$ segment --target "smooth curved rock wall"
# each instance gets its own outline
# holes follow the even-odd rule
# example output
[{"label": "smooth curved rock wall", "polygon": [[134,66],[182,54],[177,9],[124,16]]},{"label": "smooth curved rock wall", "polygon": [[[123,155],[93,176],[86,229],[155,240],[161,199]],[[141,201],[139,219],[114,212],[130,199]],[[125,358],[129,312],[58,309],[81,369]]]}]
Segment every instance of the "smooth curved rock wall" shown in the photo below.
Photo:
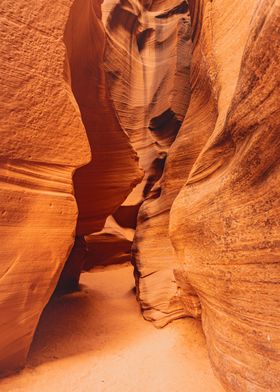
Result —
[{"label": "smooth curved rock wall", "polygon": [[[0,373],[7,373],[23,366],[40,315],[55,287],[74,240],[78,212],[73,192],[72,176],[75,170],[74,185],[79,211],[75,245],[61,276],[59,289],[76,286],[84,262],[91,269],[93,259],[88,259],[86,238],[96,258],[101,251],[100,243],[109,244],[105,259],[98,260],[103,265],[113,258],[116,241],[120,260],[127,258],[138,214],[133,250],[138,295],[145,317],[160,327],[176,318],[186,316],[201,317],[211,360],[216,373],[228,391],[277,392],[280,384],[279,277],[279,223],[280,219],[279,188],[280,127],[279,120],[279,42],[280,0],[211,0],[189,0],[192,23],[192,46],[190,42],[189,15],[185,3],[161,1],[144,3],[136,1],[104,2],[103,8],[104,31],[101,20],[100,4],[91,0],[59,1],[51,5],[42,0],[16,3],[4,0],[1,4],[1,87],[4,94],[0,145],[1,202],[0,339]],[[135,151],[145,172],[144,180],[119,207],[142,176]]]},{"label": "smooth curved rock wall", "polygon": [[[77,238],[74,247],[61,276],[58,289],[61,290],[74,289],[78,287],[79,277],[88,252],[86,242],[82,241],[83,236],[102,230],[107,217],[119,207],[134,187],[142,178],[142,173],[138,165],[138,158],[127,135],[120,126],[108,93],[106,76],[104,70],[103,59],[106,46],[106,36],[102,25],[100,4],[96,1],[88,0],[76,0],[73,4],[65,33],[65,39],[68,55],[72,89],[80,110],[91,148],[93,157],[92,161],[75,172],[74,179],[74,187],[79,213],[76,231]],[[95,247],[96,252],[94,257],[98,264],[103,256]]]},{"label": "smooth curved rock wall", "polygon": [[[101,21],[100,5],[96,1],[62,1],[51,5],[44,1],[21,1],[19,5],[7,0],[1,3],[1,68],[1,85],[4,95],[1,129],[0,165],[1,175],[1,234],[4,241],[1,251],[0,294],[0,373],[6,373],[18,369],[24,365],[36,326],[42,310],[56,287],[59,278],[59,289],[72,288],[78,281],[85,255],[84,235],[102,229],[106,219],[123,201],[143,175],[138,166],[138,159],[125,133],[119,124],[107,92],[105,74],[102,68],[105,36]],[[74,193],[72,179],[74,170],[82,166],[74,175]],[[74,241],[74,247],[64,268],[65,263]],[[78,224],[76,228],[78,210],[76,200],[79,208]]]},{"label": "smooth curved rock wall", "polygon": [[1,67],[0,80],[3,97],[1,111],[1,134],[0,157],[1,185],[1,221],[0,232],[2,243],[0,251],[0,374],[15,370],[24,365],[30,344],[40,315],[54,289],[64,263],[72,246],[77,216],[77,206],[73,195],[72,176],[74,169],[90,161],[90,152],[84,127],[69,85],[69,74],[66,65],[66,53],[63,37],[65,27],[72,1],[58,1],[51,3],[40,0],[36,1],[24,0],[18,2],[3,0],[0,7],[1,29]]},{"label": "smooth curved rock wall", "polygon": [[181,317],[185,312],[176,294],[177,288],[173,273],[174,254],[168,235],[168,215],[167,211],[175,197],[166,193],[160,197],[160,193],[165,191],[158,182],[162,175],[168,150],[175,139],[187,109],[190,98],[190,56],[191,52],[190,29],[190,21],[187,2],[183,1],[144,2],[138,1],[105,1],[102,7],[104,23],[108,37],[108,45],[105,55],[105,63],[110,91],[120,122],[128,134],[132,143],[140,158],[139,162],[145,172],[144,180],[127,199],[124,206],[136,206],[143,203],[139,211],[135,238],[133,245],[133,257],[138,296],[145,318],[155,321],[157,325],[163,325],[173,317]]},{"label": "smooth curved rock wall", "polygon": [[[235,1],[217,1],[190,1],[193,20],[195,46],[201,45],[208,72],[211,78],[211,89],[216,95],[218,115],[210,137],[204,145],[171,209],[170,235],[179,259],[182,264],[179,276],[184,278],[197,294],[202,306],[202,322],[213,367],[226,389],[230,391],[278,391],[280,382],[279,278],[280,274],[279,223],[279,182],[280,130],[279,87],[279,37],[280,5],[278,1],[261,0],[242,3]],[[184,291],[185,304],[188,308],[188,292]],[[186,121],[193,116],[187,112]]]}]

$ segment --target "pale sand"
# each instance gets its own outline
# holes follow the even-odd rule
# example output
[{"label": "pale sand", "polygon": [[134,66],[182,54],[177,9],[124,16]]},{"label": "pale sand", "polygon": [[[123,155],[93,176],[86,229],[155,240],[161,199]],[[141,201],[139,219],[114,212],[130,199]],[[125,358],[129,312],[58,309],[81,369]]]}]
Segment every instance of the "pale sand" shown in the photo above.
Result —
[{"label": "pale sand", "polygon": [[132,267],[127,265],[120,267],[111,267],[91,273],[86,273],[82,275],[83,291],[52,300],[44,312],[39,325],[29,358],[27,368],[19,374],[0,381],[0,392],[77,392],[211,392],[222,392],[222,388],[212,372],[200,323],[192,319],[177,320],[160,331],[142,318],[132,289],[134,285]]}]

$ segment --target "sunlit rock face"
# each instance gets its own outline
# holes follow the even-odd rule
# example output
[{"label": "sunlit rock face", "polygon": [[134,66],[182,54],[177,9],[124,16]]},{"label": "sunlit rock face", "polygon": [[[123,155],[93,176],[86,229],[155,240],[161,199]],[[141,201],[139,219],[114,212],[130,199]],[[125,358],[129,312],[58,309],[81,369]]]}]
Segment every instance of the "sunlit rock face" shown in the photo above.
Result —
[{"label": "sunlit rock face", "polygon": [[93,158],[92,162],[76,171],[74,178],[75,194],[79,209],[79,215],[77,227],[77,234],[88,234],[101,230],[107,217],[118,208],[135,186],[141,180],[142,174],[138,165],[138,158],[130,143],[128,136],[121,127],[109,96],[104,69],[103,59],[106,46],[106,36],[102,25],[100,5],[98,1],[86,0],[76,0],[73,5],[65,34],[65,41],[68,53],[73,93],[79,106],[92,151]]},{"label": "sunlit rock face", "polygon": [[280,220],[279,175],[280,140],[279,85],[279,43],[280,5],[278,0],[190,0],[188,4],[179,0],[167,1],[105,0],[101,6],[98,1],[86,0],[48,2],[44,0],[14,2],[2,0],[0,9],[1,25],[1,82],[3,100],[0,154],[1,185],[0,350],[0,374],[8,373],[23,366],[41,312],[54,290],[71,290],[77,288],[81,270],[129,261],[131,243],[138,297],[145,317],[160,327],[177,318],[188,316],[201,318],[213,367],[226,390],[234,392],[278,392],[280,383],[279,280],[279,224]]},{"label": "sunlit rock face", "polygon": [[87,253],[84,265],[84,270],[90,270],[97,266],[106,266],[116,264],[130,263],[131,257],[131,247],[134,234],[134,230],[130,228],[126,228],[119,225],[111,215],[106,221],[104,228],[99,232],[86,236]]},{"label": "sunlit rock face", "polygon": [[177,1],[173,2],[165,1],[161,3],[154,2],[128,1],[112,1],[106,0],[102,5],[102,17],[107,35],[107,43],[104,60],[110,92],[121,124],[128,134],[133,145],[139,155],[141,167],[145,170],[145,179],[131,197],[134,201],[138,199],[143,200],[162,171],[155,168],[157,159],[164,159],[166,151],[175,138],[186,111],[186,102],[189,94],[188,83],[188,63],[182,60],[189,56],[190,47],[188,7],[186,3]]},{"label": "sunlit rock face", "polygon": [[0,374],[23,367],[40,314],[54,289],[61,270],[71,248],[76,224],[77,210],[76,202],[73,195],[72,176],[74,169],[90,161],[90,151],[84,127],[69,85],[69,73],[66,64],[66,53],[63,36],[68,17],[71,1],[60,1],[52,2],[23,0],[19,2],[3,0],[0,7],[1,27],[1,69],[0,78],[2,96],[0,157],[1,185],[0,196],[1,200],[0,299]]},{"label": "sunlit rock face", "polygon": [[[216,107],[212,114],[202,115],[201,107],[191,103],[182,128],[174,145],[179,143],[185,154],[198,147],[198,157],[186,173],[185,182],[172,207],[170,227],[171,238],[182,266],[175,274],[181,287],[183,301],[187,311],[191,302],[189,298],[188,286],[196,292],[201,303],[203,328],[206,336],[210,357],[215,371],[227,390],[234,391],[278,391],[280,383],[279,352],[279,283],[280,269],[279,228],[280,214],[279,181],[280,134],[279,87],[279,33],[280,11],[279,2],[265,1],[216,1],[191,1],[194,49],[192,72],[205,73],[209,80],[209,92]],[[199,136],[203,126],[208,128],[208,140],[199,146],[189,139],[195,131]],[[195,85],[196,78],[192,82],[192,101],[200,94]],[[175,159],[170,151],[170,160]],[[183,289],[187,281],[187,290]]]},{"label": "sunlit rock face", "polygon": [[104,23],[108,37],[108,43],[105,55],[105,65],[110,91],[120,122],[129,135],[130,139],[140,158],[140,165],[144,168],[145,176],[142,182],[128,198],[124,207],[142,204],[139,211],[135,238],[133,245],[133,260],[137,285],[138,296],[145,318],[155,321],[156,325],[162,326],[172,319],[184,315],[185,311],[177,295],[177,287],[173,273],[175,258],[168,235],[169,209],[176,195],[176,190],[166,191],[164,181],[160,181],[168,151],[176,136],[186,112],[190,97],[190,56],[191,52],[190,27],[190,20],[187,3],[179,1],[148,2],[134,1],[105,1],[102,7]]},{"label": "sunlit rock face", "polygon": [[[82,266],[84,255],[84,244],[83,235],[102,229],[107,216],[119,206],[142,176],[138,166],[138,159],[126,135],[119,124],[106,90],[106,82],[102,64],[105,41],[100,15],[100,5],[92,1],[57,1],[53,3],[42,1],[22,1],[18,2],[2,1],[0,10],[1,22],[1,85],[4,96],[1,117],[1,229],[0,310],[0,374],[23,367],[40,314],[55,288],[62,269],[71,249],[76,231],[75,245],[60,280],[60,287],[65,289],[77,282]],[[72,182],[73,171],[82,166],[74,175],[74,193]],[[77,228],[77,201],[79,214]],[[94,158],[91,163],[91,151]]]},{"label": "sunlit rock face", "polygon": [[[129,138],[120,125],[108,93],[106,77],[104,70],[103,59],[106,46],[106,36],[102,25],[100,5],[97,1],[87,0],[76,0],[72,7],[65,33],[65,42],[68,55],[72,89],[80,110],[91,148],[93,159],[89,164],[77,170],[74,176],[74,186],[79,212],[76,232],[77,238],[74,247],[61,276],[58,289],[65,290],[71,290],[78,287],[79,277],[85,261],[84,257],[90,257],[91,252],[87,255],[88,248],[82,237],[102,230],[107,217],[117,209],[134,187],[141,179],[143,174],[138,165],[138,158],[130,143]],[[106,245],[103,237],[99,247],[95,247],[94,259],[100,264],[100,259],[104,257],[103,250]]]}]

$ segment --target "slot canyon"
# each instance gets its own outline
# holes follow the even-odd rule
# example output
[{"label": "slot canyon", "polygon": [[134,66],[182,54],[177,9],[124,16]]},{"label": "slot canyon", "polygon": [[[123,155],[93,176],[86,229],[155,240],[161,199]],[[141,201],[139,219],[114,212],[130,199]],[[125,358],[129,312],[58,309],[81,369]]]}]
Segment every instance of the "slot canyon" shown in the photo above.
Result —
[{"label": "slot canyon", "polygon": [[0,392],[280,392],[280,0],[55,0],[1,0],[0,80],[2,93],[0,160],[1,185],[0,264]]}]

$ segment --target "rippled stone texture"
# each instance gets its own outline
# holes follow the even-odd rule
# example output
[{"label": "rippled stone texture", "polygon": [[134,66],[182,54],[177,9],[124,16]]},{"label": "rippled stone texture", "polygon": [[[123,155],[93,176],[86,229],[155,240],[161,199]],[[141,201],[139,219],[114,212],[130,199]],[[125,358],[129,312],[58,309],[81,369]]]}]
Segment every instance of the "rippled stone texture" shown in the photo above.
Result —
[{"label": "rippled stone texture", "polygon": [[[103,61],[104,53],[106,46],[106,38],[101,19],[100,3],[90,0],[76,0],[73,4],[65,33],[65,39],[68,55],[72,89],[79,107],[92,151],[93,158],[90,163],[77,170],[74,176],[74,189],[79,211],[76,233],[77,237],[75,245],[62,273],[59,283],[59,289],[70,290],[77,288],[81,271],[87,251],[87,246],[81,247],[81,238],[85,235],[101,231],[108,216],[115,211],[126,198],[136,184],[141,181],[142,175],[138,165],[138,158],[130,143],[128,136],[120,126],[107,90],[107,84]],[[104,255],[100,254],[95,246],[97,264]],[[100,251],[107,245],[102,242],[99,247]]]},{"label": "rippled stone texture", "polygon": [[126,228],[119,226],[111,215],[107,220],[102,231],[86,236],[86,242],[88,250],[86,256],[84,267],[84,270],[89,270],[97,266],[104,266],[116,264],[130,263],[131,259],[131,247],[134,234],[134,229]]},{"label": "rippled stone texture", "polygon": [[[279,89],[279,34],[280,12],[279,2],[264,0],[241,3],[237,1],[217,1],[191,1],[195,47],[199,47],[204,60],[200,63],[193,61],[193,67],[198,68],[203,64],[210,78],[210,90],[216,101],[217,115],[211,118],[213,127],[206,142],[193,165],[180,192],[171,208],[171,238],[183,267],[178,276],[185,278],[198,295],[202,308],[202,321],[207,340],[210,357],[216,373],[227,389],[231,391],[278,391],[280,383],[279,304],[280,249],[279,244],[279,182],[280,130]],[[188,121],[195,121],[190,107],[182,131]],[[199,130],[206,122],[202,119],[193,126]],[[186,308],[188,307],[188,292],[183,297]]]},{"label": "rippled stone texture", "polygon": [[[1,85],[4,96],[2,123],[0,168],[1,172],[1,235],[3,242],[1,250],[0,299],[0,372],[4,373],[23,366],[41,312],[55,288],[63,266],[72,246],[74,234],[76,229],[76,242],[60,279],[59,289],[73,288],[78,281],[84,258],[84,246],[83,235],[101,230],[108,215],[119,206],[142,176],[138,166],[138,159],[118,121],[106,90],[106,79],[102,66],[105,38],[100,17],[100,4],[92,1],[59,1],[54,4],[42,1],[21,1],[19,5],[9,1],[2,1],[1,6]],[[87,164],[73,175],[76,200],[73,195],[72,175],[75,169]],[[78,224],[76,228],[77,212],[76,199],[79,211]],[[93,162],[91,158],[89,143],[92,151]]]},{"label": "rippled stone texture", "polygon": [[173,273],[174,253],[168,235],[169,209],[177,193],[165,191],[165,184],[159,184],[169,147],[175,139],[187,109],[190,96],[190,85],[189,80],[191,45],[190,36],[190,21],[187,3],[178,1],[149,2],[145,3],[140,1],[114,2],[106,0],[103,5],[103,18],[108,36],[108,48],[105,53],[105,62],[110,90],[119,118],[140,158],[140,165],[144,168],[145,178],[125,202],[127,206],[137,205],[141,202],[133,248],[133,260],[138,289],[138,297],[144,313],[144,317],[155,322],[159,326],[166,324],[170,319],[184,315],[185,311],[177,295],[177,287]]},{"label": "rippled stone texture", "polygon": [[[178,1],[104,1],[102,17],[99,3],[90,0],[58,1],[50,5],[44,0],[14,2],[3,0],[1,4],[1,88],[4,93],[0,151],[1,195],[0,344],[0,368],[2,373],[22,367],[41,312],[56,285],[76,234],[75,243],[62,274],[58,289],[76,288],[81,269],[126,260],[135,229],[133,252],[138,295],[145,317],[160,326],[182,316],[201,317],[213,367],[226,389],[235,392],[277,392],[280,384],[279,279],[280,273],[279,224],[280,220],[279,187],[280,127],[279,95],[279,42],[280,0],[189,0],[192,25],[192,45],[190,41],[190,17],[186,3]],[[131,192],[141,178],[136,151],[145,173],[144,181]],[[79,210],[79,218],[73,191],[72,174],[78,168],[74,177],[74,188]]]},{"label": "rippled stone texture", "polygon": [[77,214],[76,202],[73,195],[72,176],[74,169],[90,161],[90,150],[78,108],[73,98],[69,85],[69,74],[65,66],[66,54],[63,36],[71,2],[67,1],[46,2],[42,0],[18,2],[3,0],[0,7],[1,29],[1,66],[0,81],[2,94],[0,160],[1,182],[1,219],[0,234],[2,243],[0,253],[0,374],[23,366],[40,315],[54,289],[64,263],[72,246]]}]

